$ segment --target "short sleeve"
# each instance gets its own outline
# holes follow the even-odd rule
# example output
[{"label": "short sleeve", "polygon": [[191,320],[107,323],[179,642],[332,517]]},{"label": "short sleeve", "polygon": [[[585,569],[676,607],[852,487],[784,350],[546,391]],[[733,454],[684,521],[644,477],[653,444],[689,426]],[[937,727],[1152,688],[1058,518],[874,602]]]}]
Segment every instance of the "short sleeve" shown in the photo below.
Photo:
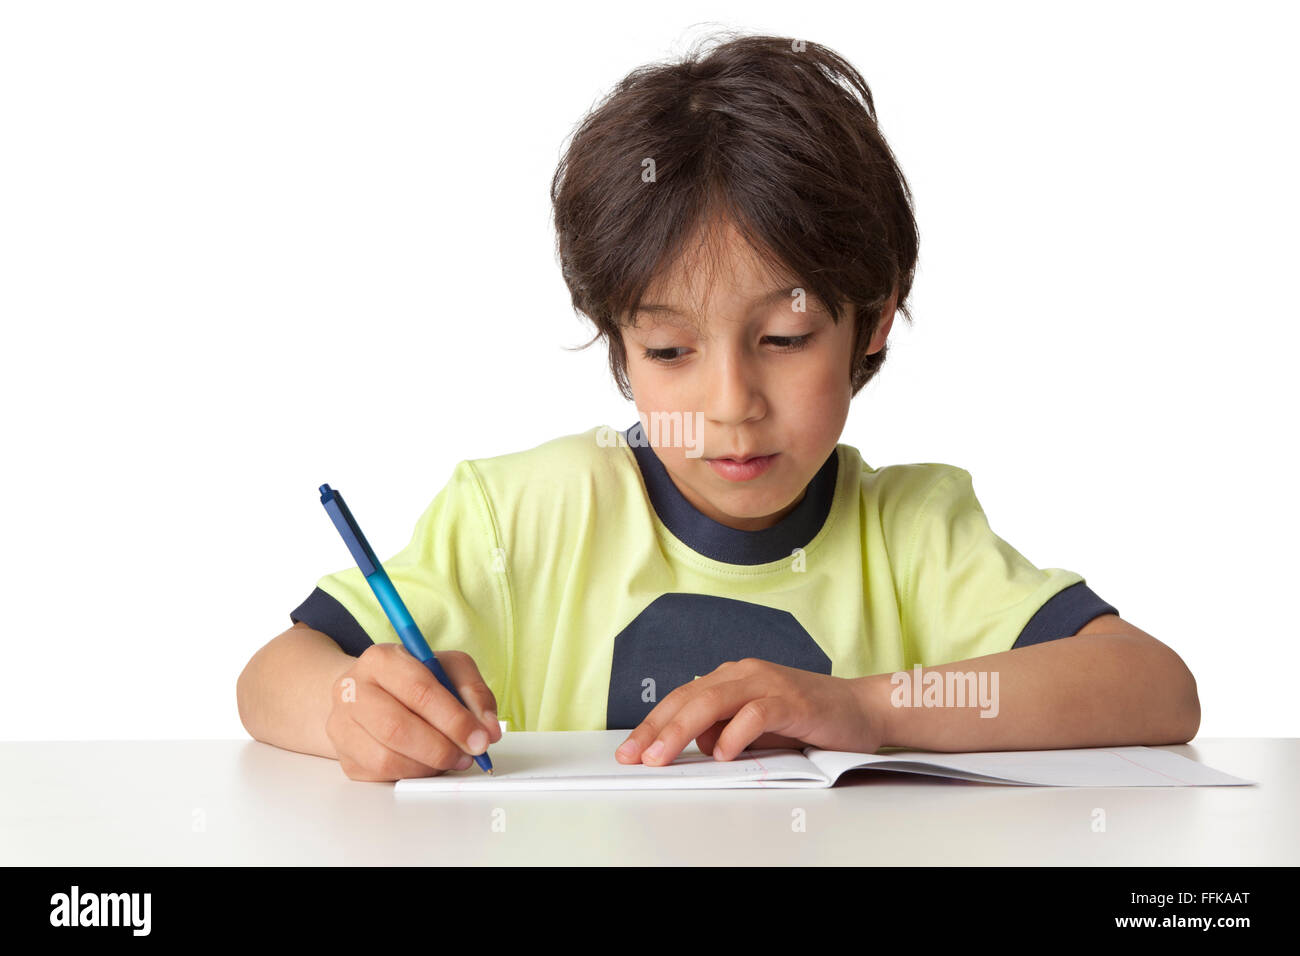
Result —
[{"label": "short sleeve", "polygon": [[[470,462],[463,460],[418,520],[406,547],[381,563],[433,652],[458,649],[470,655],[499,702],[504,701],[512,638],[512,614],[503,552],[499,547],[491,505]],[[313,593],[289,615],[330,636],[347,652],[358,656],[370,643],[401,642],[358,567],[354,565],[320,578]]]},{"label": "short sleeve", "polygon": [[[906,559],[907,573],[902,611],[906,666],[930,666],[1010,650],[1038,613],[1058,594],[1085,581],[1078,573],[1058,568],[1038,568],[992,530],[973,489],[972,476],[964,469],[944,464],[938,479],[931,485],[915,517]],[[1086,587],[1072,591],[1071,596],[1086,591]]]}]

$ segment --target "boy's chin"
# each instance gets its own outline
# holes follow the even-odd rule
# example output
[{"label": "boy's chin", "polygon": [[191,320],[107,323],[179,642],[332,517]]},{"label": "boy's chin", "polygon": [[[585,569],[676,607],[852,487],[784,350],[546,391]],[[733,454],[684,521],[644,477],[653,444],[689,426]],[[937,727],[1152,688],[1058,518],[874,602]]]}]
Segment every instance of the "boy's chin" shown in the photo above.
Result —
[{"label": "boy's chin", "polygon": [[742,485],[713,498],[714,509],[737,522],[764,522],[768,525],[776,523],[790,513],[803,497],[804,491],[792,497],[774,492],[772,488],[764,489],[759,494],[759,489]]}]

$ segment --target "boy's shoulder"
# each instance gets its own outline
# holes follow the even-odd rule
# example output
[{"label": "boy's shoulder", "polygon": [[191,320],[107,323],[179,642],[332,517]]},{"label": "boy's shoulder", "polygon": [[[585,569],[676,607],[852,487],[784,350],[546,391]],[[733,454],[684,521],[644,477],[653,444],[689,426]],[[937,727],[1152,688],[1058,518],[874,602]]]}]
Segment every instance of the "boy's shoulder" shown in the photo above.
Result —
[{"label": "boy's shoulder", "polygon": [[619,430],[601,424],[581,432],[556,437],[526,449],[467,461],[487,494],[497,500],[516,503],[526,500],[545,502],[573,493],[584,494],[606,486],[632,487],[636,484],[636,466],[629,446],[618,443]]},{"label": "boy's shoulder", "polygon": [[896,464],[875,468],[862,461],[862,482],[864,491],[892,500],[902,499],[925,498],[941,488],[952,484],[969,483],[973,480],[967,469],[947,463],[931,462]]},{"label": "boy's shoulder", "polygon": [[593,464],[609,457],[620,434],[617,429],[602,425],[580,432],[554,437],[528,448],[487,457],[468,459],[479,472],[516,473],[519,469],[544,467],[558,473],[579,473],[590,468]]},{"label": "boy's shoulder", "polygon": [[841,442],[838,447],[849,468],[860,470],[862,496],[887,504],[920,503],[916,499],[924,499],[940,488],[971,481],[970,473],[961,467],[941,462],[927,462],[894,464],[878,467],[869,464],[856,447]]},{"label": "boy's shoulder", "polygon": [[863,461],[862,465],[861,492],[863,507],[877,514],[885,528],[905,535],[917,526],[917,522],[925,516],[942,521],[958,512],[979,507],[973,491],[973,480],[969,471],[953,464],[938,462],[897,464],[874,468]]}]

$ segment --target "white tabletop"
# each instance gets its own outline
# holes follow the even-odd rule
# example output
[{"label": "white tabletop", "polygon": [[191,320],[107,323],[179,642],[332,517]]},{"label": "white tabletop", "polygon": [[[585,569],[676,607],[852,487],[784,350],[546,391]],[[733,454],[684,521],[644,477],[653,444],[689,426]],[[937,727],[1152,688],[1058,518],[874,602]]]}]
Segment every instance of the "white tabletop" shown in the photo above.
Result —
[{"label": "white tabletop", "polygon": [[[992,785],[874,771],[852,771],[831,789],[440,794],[416,801],[394,797],[393,784],[352,782],[333,760],[290,752],[250,740],[0,742],[0,865],[527,865],[531,864],[944,865],[1297,865],[1300,861],[1300,738],[1211,738],[1166,748],[1231,774],[1260,782],[1255,786],[1072,789]],[[1103,811],[1105,830],[1094,830],[1098,810]]]}]

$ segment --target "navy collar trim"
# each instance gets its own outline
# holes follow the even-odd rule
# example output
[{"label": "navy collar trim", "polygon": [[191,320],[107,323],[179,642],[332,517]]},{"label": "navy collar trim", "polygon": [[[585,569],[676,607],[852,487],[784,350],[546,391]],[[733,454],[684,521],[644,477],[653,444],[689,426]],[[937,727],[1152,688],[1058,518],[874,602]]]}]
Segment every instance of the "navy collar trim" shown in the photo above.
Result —
[{"label": "navy collar trim", "polygon": [[623,433],[633,452],[646,486],[651,503],[663,524],[679,539],[701,555],[720,562],[739,565],[757,565],[788,558],[796,548],[805,547],[823,527],[832,507],[837,482],[839,458],[837,447],[811,480],[803,498],[791,512],[771,527],[753,532],[728,527],[701,513],[681,494],[645,436],[639,420]]}]

